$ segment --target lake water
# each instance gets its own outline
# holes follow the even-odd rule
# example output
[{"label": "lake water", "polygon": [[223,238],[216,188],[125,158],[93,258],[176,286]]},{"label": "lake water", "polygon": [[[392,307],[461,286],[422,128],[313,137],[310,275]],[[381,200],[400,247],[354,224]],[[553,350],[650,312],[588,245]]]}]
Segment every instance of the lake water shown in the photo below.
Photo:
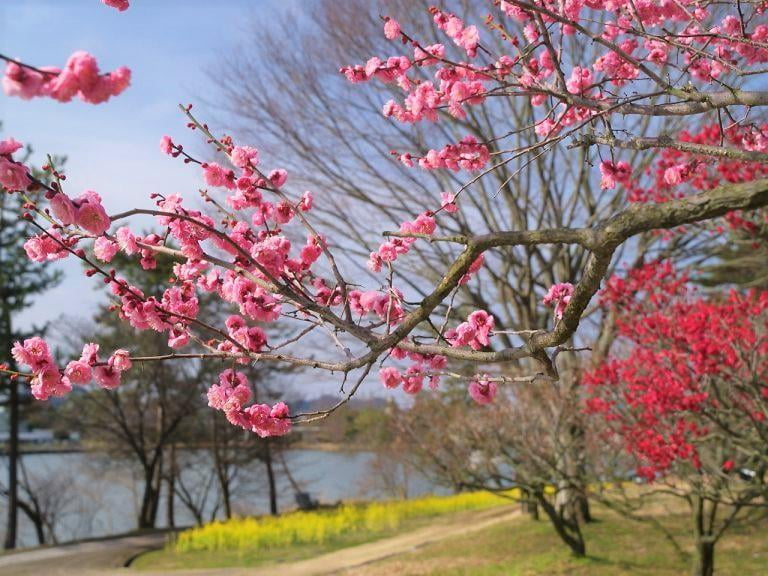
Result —
[{"label": "lake water", "polygon": [[[127,461],[116,460],[103,453],[55,453],[25,455],[24,460],[28,481],[56,513],[56,533],[60,542],[122,533],[135,529],[141,486],[138,470]],[[378,489],[377,474],[371,465],[375,455],[365,452],[337,452],[306,450],[290,450],[284,455],[288,471],[300,488],[323,503],[364,498],[378,499],[392,496]],[[268,513],[268,495],[265,465],[256,462],[239,470],[232,500],[235,513],[240,515]],[[205,454],[188,453],[180,456],[183,481],[195,498],[203,498],[206,485],[210,486],[205,510],[207,516],[213,513],[218,494],[216,484],[209,475]],[[279,508],[283,510],[295,507],[294,489],[288,479],[281,462],[277,460],[275,466],[279,488]],[[412,472],[408,477],[407,488],[409,497],[439,491],[423,476]],[[23,512],[19,510],[20,546],[35,546],[37,542],[33,528]],[[177,498],[175,508],[176,526],[192,525],[195,519]],[[167,526],[166,503],[164,497],[158,512],[158,528]],[[7,511],[5,501],[0,500],[0,536],[4,531]],[[7,473],[5,458],[0,458],[0,472],[3,486]]]}]

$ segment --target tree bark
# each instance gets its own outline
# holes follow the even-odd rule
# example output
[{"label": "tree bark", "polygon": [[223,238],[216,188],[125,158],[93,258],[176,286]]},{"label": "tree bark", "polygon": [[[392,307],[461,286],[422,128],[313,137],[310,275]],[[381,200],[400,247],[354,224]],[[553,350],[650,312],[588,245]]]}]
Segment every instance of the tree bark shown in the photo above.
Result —
[{"label": "tree bark", "polygon": [[583,558],[586,554],[586,547],[580,524],[559,513],[556,507],[546,499],[543,491],[536,491],[534,494],[537,501],[550,519],[558,535],[561,539],[570,549],[574,556]]},{"label": "tree bark", "polygon": [[693,530],[695,545],[695,555],[692,570],[692,576],[713,576],[714,570],[715,539],[713,537],[712,528],[717,508],[717,503],[708,500],[699,494],[695,494],[690,502],[693,522]]},{"label": "tree bark", "polygon": [[694,560],[694,564],[692,572],[692,576],[714,576],[715,543],[699,540],[696,545],[696,554]]},{"label": "tree bark", "polygon": [[155,528],[159,503],[159,495],[161,483],[161,476],[159,473],[161,460],[155,463],[151,463],[144,468],[144,482],[141,507],[138,520],[138,529],[148,529]]},{"label": "tree bark", "polygon": [[214,464],[219,484],[224,513],[226,519],[230,519],[232,515],[231,498],[230,481],[227,460],[223,457],[222,452],[226,448],[219,432],[219,424],[217,420],[218,415],[212,411],[211,414],[211,423]]},{"label": "tree bark", "polygon": [[168,526],[172,528],[175,527],[175,485],[176,475],[178,472],[176,464],[176,453],[175,442],[170,445],[169,470],[167,477],[167,500],[166,504],[167,520]]},{"label": "tree bark", "polygon": [[539,521],[539,508],[536,500],[531,493],[531,491],[526,489],[521,489],[521,506],[522,512],[528,514],[531,519],[535,521]]},{"label": "tree bark", "polygon": [[270,513],[274,516],[278,515],[277,491],[271,451],[271,443],[269,438],[264,438],[265,446],[265,454],[264,454],[269,486]]},{"label": "tree bark", "polygon": [[46,543],[45,538],[44,526],[41,518],[38,516],[32,520],[35,528],[36,535],[39,545],[42,546]]}]

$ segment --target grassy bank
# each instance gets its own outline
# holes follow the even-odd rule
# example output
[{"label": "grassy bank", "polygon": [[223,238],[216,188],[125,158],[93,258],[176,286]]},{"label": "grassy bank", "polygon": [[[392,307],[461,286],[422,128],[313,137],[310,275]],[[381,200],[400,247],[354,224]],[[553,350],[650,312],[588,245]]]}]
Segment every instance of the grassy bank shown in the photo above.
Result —
[{"label": "grassy bank", "polygon": [[[660,501],[648,510],[673,533],[682,547],[682,551],[675,548],[660,530],[648,523],[629,520],[602,507],[595,506],[597,521],[584,528],[589,557],[579,559],[572,557],[546,520],[533,521],[523,516],[461,537],[446,539],[388,559],[356,568],[356,576],[545,576],[677,576],[689,574],[691,545],[689,518]],[[135,567],[142,569],[211,568],[229,566],[255,566],[303,560],[338,549],[388,537],[444,522],[472,524],[477,521],[477,511],[509,502],[489,494],[477,493],[444,498],[428,498],[410,501],[348,506],[336,510],[308,513],[293,513],[280,518],[242,519],[213,524],[187,532],[165,550],[140,557]],[[716,556],[716,574],[754,576],[768,574],[768,540],[765,536],[768,518],[734,526],[718,545]]]},{"label": "grassy bank", "polygon": [[[629,520],[597,506],[598,521],[585,528],[589,557],[582,559],[574,559],[560,542],[547,521],[532,522],[525,517],[474,533],[470,538],[454,538],[423,547],[417,553],[410,553],[357,569],[356,576],[495,576],[685,576],[690,570],[689,559],[680,555],[660,531],[648,524]],[[768,522],[764,521],[734,527],[718,545],[716,556],[716,575],[761,576],[768,573],[768,539],[765,535]],[[689,521],[684,514],[659,518],[683,540],[684,552],[690,552]]]},{"label": "grassy bank", "polygon": [[[444,497],[427,497],[404,501],[377,502],[365,504],[347,504],[335,509],[307,512],[292,512],[279,517],[241,518],[223,522],[216,522],[182,533],[162,551],[140,556],[134,565],[138,569],[206,568],[232,566],[254,566],[272,562],[300,559],[385,537],[422,526],[431,518],[466,511],[482,510],[511,503],[510,499],[485,492],[477,492]],[[517,493],[512,491],[507,496],[515,498]]]}]

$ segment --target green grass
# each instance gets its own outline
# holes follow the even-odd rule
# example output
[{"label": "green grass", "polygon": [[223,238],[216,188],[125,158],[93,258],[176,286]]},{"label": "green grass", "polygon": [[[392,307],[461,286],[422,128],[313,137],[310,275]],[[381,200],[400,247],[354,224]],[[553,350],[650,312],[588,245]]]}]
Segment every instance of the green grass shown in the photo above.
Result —
[{"label": "green grass", "polygon": [[[357,572],[358,576],[382,576],[388,574],[430,576],[674,576],[689,574],[690,560],[680,556],[660,531],[648,524],[631,521],[598,507],[599,520],[587,527],[585,533],[589,557],[581,559],[572,557],[545,520],[537,522],[522,518],[471,534],[466,538],[454,538],[424,547],[417,552],[378,563]],[[765,534],[768,522],[733,528],[718,545],[716,556],[716,574],[754,576],[768,574],[768,539]],[[690,548],[690,541],[685,537],[688,533],[688,519],[683,514],[661,518],[676,536],[681,535],[683,547]]]},{"label": "green grass", "polygon": [[238,518],[223,522],[216,522],[183,532],[163,550],[140,556],[133,564],[138,569],[210,568],[232,566],[254,566],[274,562],[303,559],[341,548],[359,544],[423,526],[431,518],[463,511],[481,510],[509,504],[509,499],[485,492],[476,492],[444,497],[433,496],[403,501],[376,502],[365,504],[346,504],[338,508],[313,512],[293,512],[278,517]]},{"label": "green grass", "polygon": [[[594,506],[597,520],[584,529],[589,557],[581,559],[573,558],[545,519],[535,522],[523,516],[462,537],[444,540],[392,558],[358,568],[353,572],[357,576],[525,576],[678,576],[690,573],[690,559],[680,555],[660,531],[650,524],[628,520],[600,506]],[[302,560],[335,550],[414,530],[429,525],[435,515],[414,515],[401,520],[396,528],[349,531],[321,542],[298,543],[259,549],[245,547],[209,549],[181,549],[177,546],[141,556],[134,567],[153,570],[234,566],[255,566]],[[768,520],[764,519],[750,524],[736,525],[727,532],[716,551],[716,574],[721,575],[761,576],[768,573],[768,540],[765,536]],[[672,532],[686,550],[691,550],[688,516],[681,513],[656,517]],[[443,516],[454,521],[471,521],[475,513],[468,509],[448,515],[447,504],[442,504]],[[315,513],[314,522],[323,522],[320,518],[329,512]],[[289,522],[298,522],[299,515],[286,515]],[[210,535],[201,539],[213,541]],[[412,504],[414,510],[420,505]]]}]

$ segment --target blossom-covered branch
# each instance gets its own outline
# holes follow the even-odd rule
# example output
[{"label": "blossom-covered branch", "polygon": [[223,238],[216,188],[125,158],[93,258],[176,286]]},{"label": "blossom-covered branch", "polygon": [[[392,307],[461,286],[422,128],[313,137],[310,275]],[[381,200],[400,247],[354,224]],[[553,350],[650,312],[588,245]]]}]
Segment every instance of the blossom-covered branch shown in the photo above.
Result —
[{"label": "blossom-covered branch", "polygon": [[[41,198],[30,194],[41,186],[13,156],[20,145],[12,139],[0,143],[0,183],[11,193],[26,194],[27,217],[41,230],[24,245],[30,258],[39,262],[75,256],[108,285],[120,318],[135,329],[166,333],[169,348],[195,350],[136,357],[121,349],[103,362],[88,343],[82,357],[60,370],[43,341],[31,339],[16,346],[17,359],[31,368],[33,393],[42,400],[94,380],[103,387],[113,387],[135,363],[192,360],[228,363],[208,395],[211,407],[225,412],[231,423],[267,436],[286,433],[293,418],[304,421],[327,415],[352,397],[376,366],[382,385],[412,394],[464,371],[472,399],[487,404],[506,379],[486,372],[488,364],[532,359],[531,372],[558,379],[556,356],[569,346],[619,252],[633,239],[722,218],[735,229],[746,230],[768,202],[768,131],[759,111],[768,103],[768,92],[748,90],[746,72],[768,61],[768,25],[759,23],[763,5],[751,5],[747,18],[693,2],[620,4],[595,1],[561,4],[512,0],[498,3],[499,13],[485,23],[492,33],[501,34],[509,53],[496,55],[482,41],[481,29],[437,8],[429,9],[433,24],[452,43],[425,45],[392,17],[384,17],[384,37],[407,47],[408,53],[340,69],[351,82],[381,81],[404,95],[383,105],[383,116],[401,124],[466,118],[470,110],[498,98],[523,98],[530,102],[532,122],[485,140],[474,134],[424,150],[393,152],[398,161],[408,168],[473,173],[456,189],[419,200],[398,230],[383,231],[380,246],[363,259],[374,280],[350,276],[338,255],[356,250],[341,234],[327,238],[314,217],[315,195],[292,184],[303,179],[278,166],[263,168],[259,149],[215,133],[185,106],[186,126],[210,144],[215,161],[198,159],[166,135],[160,151],[198,171],[206,185],[204,210],[178,195],[152,194],[154,205],[110,215],[95,191],[69,195],[55,166],[45,166],[54,179]],[[602,193],[618,188],[603,214],[591,213],[582,227],[557,222],[549,226],[527,217],[480,234],[457,234],[450,231],[478,181],[498,172],[507,180],[572,137],[588,167],[594,160]],[[458,291],[476,281],[490,253],[501,248],[563,246],[582,254],[571,276],[552,282],[540,303],[553,309],[547,325],[511,333],[497,329],[497,318],[483,306],[459,315],[449,303]],[[291,417],[286,405],[253,405],[241,366],[253,362],[278,362],[338,373],[353,380],[343,399],[327,410]],[[3,81],[6,91],[22,97],[49,96],[65,102],[75,96],[98,103],[128,86],[124,72],[101,76],[92,57],[77,53],[63,70],[34,68],[11,61]],[[155,268],[158,255],[174,259],[173,277],[159,294],[146,294],[107,266],[120,251],[144,270]],[[697,116],[711,112],[715,118],[702,130],[652,137],[634,134],[629,116]],[[418,297],[410,295],[402,261],[430,246],[444,248],[446,264]],[[229,313],[219,321],[200,319],[200,298],[203,293],[222,301]],[[159,229],[141,236],[124,223],[136,216],[151,216]],[[580,52],[568,53],[571,40],[596,46],[596,59],[579,62]],[[633,166],[622,154],[649,150],[660,155],[650,163]],[[288,336],[276,345],[268,334],[273,324]],[[603,200],[595,194],[584,202],[592,208]],[[520,132],[531,133],[533,140],[517,144]],[[656,175],[652,184],[643,181],[643,172]],[[449,360],[464,366],[449,371]],[[104,2],[120,9],[128,3]]]}]

